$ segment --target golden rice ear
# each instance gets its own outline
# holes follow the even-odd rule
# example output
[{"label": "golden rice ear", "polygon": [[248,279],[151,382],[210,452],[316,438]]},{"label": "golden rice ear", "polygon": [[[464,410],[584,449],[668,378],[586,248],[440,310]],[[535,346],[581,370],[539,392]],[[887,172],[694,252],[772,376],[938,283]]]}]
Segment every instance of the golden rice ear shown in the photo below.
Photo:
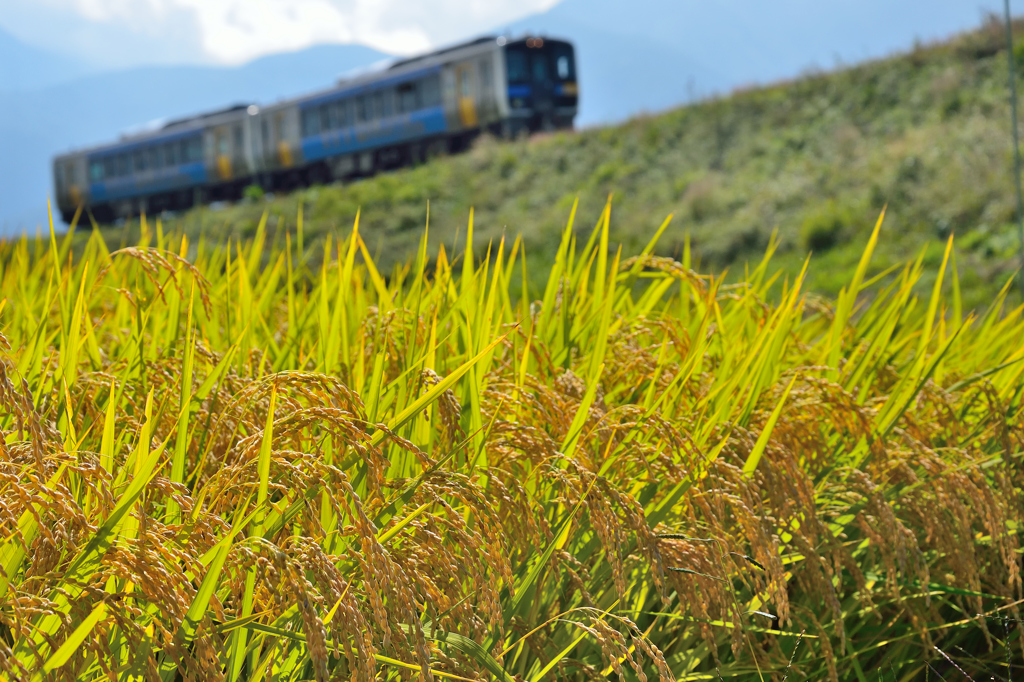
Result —
[{"label": "golden rice ear", "polygon": [[382,276],[358,231],[344,235],[315,262],[288,237],[267,247],[263,226],[245,243],[198,240],[195,253],[180,235],[158,234],[166,250],[138,246],[110,254],[97,238],[61,255],[56,244],[0,243],[0,362],[0,670],[11,679],[53,673],[88,681],[130,672],[156,679],[261,679],[270,675],[371,681],[379,675],[537,681],[555,676],[634,677],[762,673],[845,679],[858,656],[920,665],[921,647],[965,650],[996,666],[1020,597],[1021,396],[1024,311],[1000,309],[950,327],[942,287],[934,284],[926,307],[915,298],[925,262],[870,280],[870,252],[840,304],[803,296],[804,277],[779,289],[766,256],[743,283],[729,283],[656,255],[654,239],[637,259],[614,256],[607,208],[585,244],[567,228],[538,306],[517,301],[514,260],[528,267],[517,240],[507,263],[504,245],[430,269],[425,238],[415,263]]}]

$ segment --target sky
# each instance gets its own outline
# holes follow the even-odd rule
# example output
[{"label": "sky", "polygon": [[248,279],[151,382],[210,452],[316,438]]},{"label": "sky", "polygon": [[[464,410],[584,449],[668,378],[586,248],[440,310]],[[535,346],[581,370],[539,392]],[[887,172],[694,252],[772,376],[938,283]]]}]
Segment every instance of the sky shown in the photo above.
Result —
[{"label": "sky", "polygon": [[75,57],[99,68],[128,68],[142,65],[192,63],[234,65],[271,53],[295,50],[319,43],[361,43],[392,54],[413,54],[552,7],[559,0],[0,0],[0,27],[25,43]]}]

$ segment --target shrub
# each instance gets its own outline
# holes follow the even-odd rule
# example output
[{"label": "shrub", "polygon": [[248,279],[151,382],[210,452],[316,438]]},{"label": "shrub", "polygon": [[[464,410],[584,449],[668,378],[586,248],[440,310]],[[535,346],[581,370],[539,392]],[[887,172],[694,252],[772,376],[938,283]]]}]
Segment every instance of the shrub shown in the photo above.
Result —
[{"label": "shrub", "polygon": [[831,199],[810,210],[801,223],[800,232],[802,246],[807,250],[813,252],[820,252],[827,251],[840,243],[843,238],[847,236],[853,222],[853,212],[848,208]]},{"label": "shrub", "polygon": [[243,199],[254,202],[261,201],[265,195],[263,188],[256,184],[251,184],[244,188],[243,193]]}]

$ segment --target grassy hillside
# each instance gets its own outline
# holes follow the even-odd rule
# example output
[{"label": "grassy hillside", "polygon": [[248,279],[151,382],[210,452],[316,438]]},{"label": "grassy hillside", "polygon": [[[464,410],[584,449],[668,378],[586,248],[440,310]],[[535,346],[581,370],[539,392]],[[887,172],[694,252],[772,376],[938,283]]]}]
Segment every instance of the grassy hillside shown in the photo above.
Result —
[{"label": "grassy hillside", "polygon": [[348,228],[361,207],[363,233],[385,266],[411,258],[430,203],[431,242],[454,243],[465,228],[470,207],[475,207],[477,235],[522,234],[533,258],[551,253],[576,197],[580,200],[578,228],[594,224],[609,193],[615,193],[612,238],[633,247],[646,240],[667,215],[675,214],[661,247],[668,256],[681,250],[685,233],[691,234],[695,259],[705,267],[731,266],[761,254],[776,228],[780,239],[779,264],[796,273],[809,250],[819,262],[808,286],[832,294],[848,276],[883,205],[890,206],[883,234],[888,247],[878,260],[879,269],[915,254],[926,245],[933,261],[950,231],[957,233],[965,295],[972,306],[985,302],[1017,267],[1006,90],[1007,67],[1000,26],[994,24],[939,45],[918,47],[907,54],[827,74],[818,74],[631,121],[620,126],[545,136],[508,144],[483,139],[471,153],[343,186],[319,187],[290,196],[191,213],[182,219],[190,232],[218,227],[252,233],[264,209],[270,211],[272,228],[278,220],[293,226],[298,204],[304,204],[306,236]]}]

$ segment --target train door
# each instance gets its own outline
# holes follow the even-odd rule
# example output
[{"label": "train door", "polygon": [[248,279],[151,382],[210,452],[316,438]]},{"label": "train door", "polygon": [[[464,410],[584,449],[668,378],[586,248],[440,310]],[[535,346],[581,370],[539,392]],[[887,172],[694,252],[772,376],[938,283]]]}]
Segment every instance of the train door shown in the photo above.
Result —
[{"label": "train door", "polygon": [[544,43],[543,39],[534,39],[533,44],[536,49],[529,50],[529,66],[531,75],[534,103],[534,109],[540,120],[540,129],[550,129],[554,126],[552,121],[554,109],[554,83],[550,66],[550,57],[547,49],[543,49]]},{"label": "train door", "polygon": [[460,121],[465,128],[476,128],[479,123],[476,105],[476,86],[472,63],[455,65],[455,76],[456,94]]},{"label": "train door", "polygon": [[88,185],[86,177],[86,163],[84,157],[77,157],[68,163],[68,195],[72,204],[76,209],[83,204],[84,198],[82,188]]},{"label": "train door", "polygon": [[244,177],[250,175],[252,171],[252,165],[246,153],[245,134],[244,128],[246,121],[243,119],[231,125],[232,138],[231,151],[233,175],[237,177]]},{"label": "train door", "polygon": [[213,129],[215,164],[215,169],[218,179],[222,181],[226,181],[232,179],[232,167],[230,143],[230,139],[231,131],[229,126],[219,126]]},{"label": "train door", "polygon": [[498,97],[495,90],[495,62],[491,55],[487,55],[478,60],[479,88],[479,95],[478,99],[479,109],[478,116],[482,124],[486,124],[498,118]]},{"label": "train door", "polygon": [[290,168],[293,164],[293,157],[290,145],[288,143],[285,132],[285,111],[277,111],[274,115],[273,120],[274,138],[277,145],[278,159],[279,165],[285,168]]}]

